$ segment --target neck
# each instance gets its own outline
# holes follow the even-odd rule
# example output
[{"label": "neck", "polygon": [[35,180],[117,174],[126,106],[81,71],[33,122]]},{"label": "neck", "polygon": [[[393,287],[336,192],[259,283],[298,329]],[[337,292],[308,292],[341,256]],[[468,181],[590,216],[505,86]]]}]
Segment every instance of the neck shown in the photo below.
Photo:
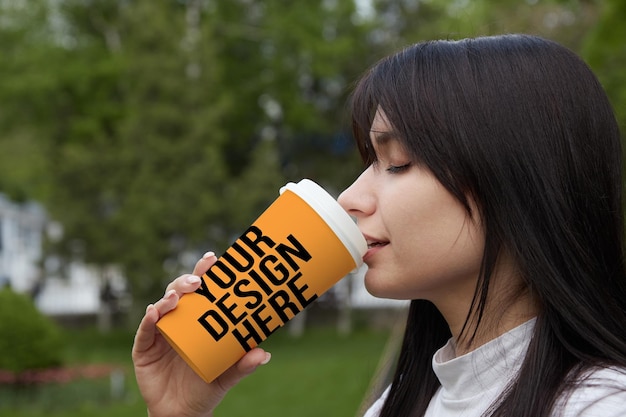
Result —
[{"label": "neck", "polygon": [[538,307],[530,292],[515,274],[505,273],[501,268],[499,273],[493,275],[490,284],[482,316],[478,320],[479,314],[478,305],[472,306],[473,294],[460,302],[458,298],[452,301],[435,303],[447,322],[456,345],[456,356],[466,354],[531,319],[537,315]]},{"label": "neck", "polygon": [[477,323],[476,314],[472,314],[463,329],[464,319],[463,322],[455,322],[455,328],[451,327],[451,331],[455,341],[456,349],[456,355],[459,356],[470,352],[531,319],[537,315],[537,311],[530,299],[526,296],[521,296],[512,303],[508,305],[506,309],[491,309],[487,305],[479,324]]}]

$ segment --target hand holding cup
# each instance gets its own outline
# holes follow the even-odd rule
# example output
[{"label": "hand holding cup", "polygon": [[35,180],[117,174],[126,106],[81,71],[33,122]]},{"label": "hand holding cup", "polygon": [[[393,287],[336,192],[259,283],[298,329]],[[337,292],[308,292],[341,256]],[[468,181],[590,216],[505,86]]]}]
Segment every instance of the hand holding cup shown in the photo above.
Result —
[{"label": "hand holding cup", "polygon": [[238,361],[212,382],[208,384],[192,370],[157,330],[156,323],[165,314],[175,308],[180,298],[197,290],[201,282],[199,276],[211,267],[217,260],[214,254],[210,252],[197,262],[192,274],[186,274],[177,278],[169,284],[163,298],[153,304],[149,305],[136,333],[132,353],[136,377],[141,393],[147,406],[150,417],[173,416],[198,417],[212,416],[213,411],[228,391],[243,378],[253,372],[259,365],[267,363],[271,355],[259,348],[252,349]]}]

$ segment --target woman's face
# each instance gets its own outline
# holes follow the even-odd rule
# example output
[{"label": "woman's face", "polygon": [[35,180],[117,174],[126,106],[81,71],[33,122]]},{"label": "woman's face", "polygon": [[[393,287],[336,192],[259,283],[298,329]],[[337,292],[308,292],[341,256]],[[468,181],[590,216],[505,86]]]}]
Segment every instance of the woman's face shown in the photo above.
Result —
[{"label": "woman's face", "polygon": [[371,127],[370,135],[378,160],[368,167],[352,185],[341,194],[338,202],[355,218],[368,243],[368,250],[364,257],[368,270],[365,277],[365,285],[369,292],[378,297],[398,299],[427,299],[442,307],[441,303],[457,303],[473,296],[480,267],[484,244],[483,233],[477,221],[470,218],[463,206],[444,188],[428,170],[412,162],[382,112],[378,111]]}]

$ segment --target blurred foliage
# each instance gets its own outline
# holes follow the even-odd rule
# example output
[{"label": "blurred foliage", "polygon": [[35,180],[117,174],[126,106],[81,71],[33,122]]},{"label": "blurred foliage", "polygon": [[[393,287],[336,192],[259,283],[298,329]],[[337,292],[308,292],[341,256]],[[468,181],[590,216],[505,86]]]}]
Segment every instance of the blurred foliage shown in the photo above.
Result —
[{"label": "blurred foliage", "polygon": [[601,17],[586,39],[582,53],[584,57],[598,76],[609,96],[616,111],[622,130],[622,138],[626,130],[626,70],[626,24],[626,2],[622,0],[604,0],[602,4]]},{"label": "blurred foliage", "polygon": [[10,371],[18,374],[24,371],[43,369],[61,365],[63,346],[60,330],[55,322],[46,317],[37,309],[32,301],[25,295],[16,293],[9,289],[1,289],[0,294],[0,370]]},{"label": "blurred foliage", "polygon": [[0,0],[0,190],[18,199],[33,198],[43,201],[54,219],[64,224],[64,238],[50,248],[69,259],[78,257],[91,264],[122,264],[138,300],[155,299],[171,275],[190,268],[189,259],[208,250],[222,251],[275,198],[282,184],[309,176],[336,194],[356,177],[361,165],[351,143],[345,104],[353,82],[377,59],[409,43],[434,38],[453,38],[509,32],[532,33],[555,39],[580,52],[585,41],[591,60],[608,72],[602,77],[617,101],[623,102],[624,80],[614,51],[625,46],[622,26],[623,2],[584,0],[377,0],[365,1],[313,0],[299,3],[280,0],[134,0]]},{"label": "blurred foliage", "polygon": [[[342,417],[356,415],[357,409],[380,363],[379,359],[389,335],[387,330],[359,328],[348,337],[339,335],[333,327],[313,327],[300,338],[294,339],[282,328],[263,344],[273,354],[271,366],[260,368],[237,386],[221,404],[216,415],[231,416],[243,416],[253,414],[258,417],[295,416],[303,417],[310,416]],[[126,375],[122,392],[114,392],[110,378],[85,378],[63,383],[39,384],[20,391],[0,383],[0,417],[129,417],[146,416],[146,406],[138,390],[129,353],[135,330],[118,329],[103,335],[96,327],[66,330],[66,357],[70,368],[87,364],[94,366],[109,364]],[[327,401],[340,396],[341,401]]]}]

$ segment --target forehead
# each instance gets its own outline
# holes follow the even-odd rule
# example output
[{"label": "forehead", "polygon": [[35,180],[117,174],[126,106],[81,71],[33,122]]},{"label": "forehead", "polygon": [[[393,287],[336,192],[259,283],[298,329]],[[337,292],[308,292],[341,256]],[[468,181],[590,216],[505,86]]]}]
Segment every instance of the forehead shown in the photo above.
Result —
[{"label": "forehead", "polygon": [[374,119],[370,128],[370,140],[376,153],[378,153],[386,148],[393,147],[400,145],[400,138],[396,129],[392,126],[383,110],[379,108],[377,109]]},{"label": "forehead", "polygon": [[370,137],[373,139],[383,133],[389,132],[394,130],[387,117],[384,111],[379,107],[376,112],[370,128]]}]

